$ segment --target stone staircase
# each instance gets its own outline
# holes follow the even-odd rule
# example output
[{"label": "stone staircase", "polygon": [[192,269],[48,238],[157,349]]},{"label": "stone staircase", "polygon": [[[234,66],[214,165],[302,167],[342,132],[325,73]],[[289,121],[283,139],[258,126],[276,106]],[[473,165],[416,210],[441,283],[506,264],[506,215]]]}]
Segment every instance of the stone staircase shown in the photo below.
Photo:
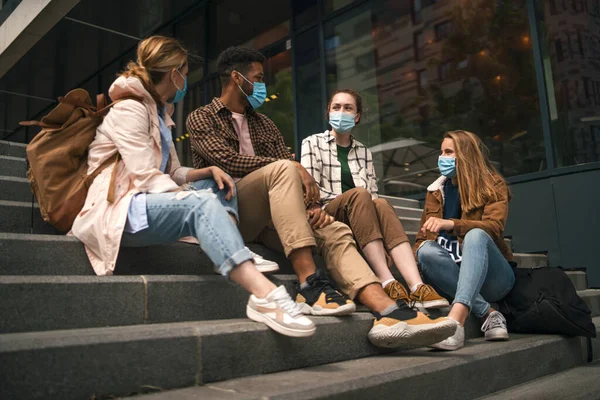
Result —
[{"label": "stone staircase", "polygon": [[[25,175],[25,145],[0,141],[0,399],[103,399],[131,396],[138,399],[245,399],[372,398],[377,397],[474,399],[508,389],[507,393],[537,393],[554,374],[568,386],[573,373],[580,377],[598,370],[598,364],[584,364],[587,347],[584,340],[551,335],[511,335],[510,342],[485,343],[474,320],[467,321],[468,346],[454,353],[444,353],[423,349],[388,352],[373,347],[366,338],[373,319],[367,311],[343,318],[314,317],[318,330],[312,338],[298,339],[283,337],[245,318],[246,292],[214,274],[210,262],[195,246],[182,243],[138,249],[124,249],[119,257],[116,277],[95,277],[81,244],[74,238],[61,235],[42,221],[37,210],[32,210],[32,198]],[[422,213],[416,200],[389,198],[413,240]],[[596,326],[600,327],[600,291],[588,290],[585,271],[567,272],[594,314]],[[288,261],[258,245],[251,249],[279,262],[282,269],[270,279],[292,290],[295,279]],[[546,264],[546,255],[516,254],[521,268]],[[599,342],[594,340],[594,357],[600,357]],[[587,391],[598,388],[590,378]]]}]

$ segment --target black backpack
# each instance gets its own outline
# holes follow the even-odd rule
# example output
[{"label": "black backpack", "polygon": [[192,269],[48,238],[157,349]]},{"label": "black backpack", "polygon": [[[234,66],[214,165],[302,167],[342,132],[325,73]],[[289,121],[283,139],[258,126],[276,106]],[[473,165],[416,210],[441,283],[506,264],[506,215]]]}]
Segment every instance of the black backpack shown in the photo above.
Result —
[{"label": "black backpack", "polygon": [[570,336],[582,336],[590,338],[596,338],[596,329],[591,318],[591,313],[587,305],[578,295],[570,279],[561,268],[553,267],[539,267],[537,268],[516,268],[515,273],[515,285],[509,294],[499,304],[500,311],[506,316],[508,329],[513,332],[520,333],[533,333],[562,334]]}]

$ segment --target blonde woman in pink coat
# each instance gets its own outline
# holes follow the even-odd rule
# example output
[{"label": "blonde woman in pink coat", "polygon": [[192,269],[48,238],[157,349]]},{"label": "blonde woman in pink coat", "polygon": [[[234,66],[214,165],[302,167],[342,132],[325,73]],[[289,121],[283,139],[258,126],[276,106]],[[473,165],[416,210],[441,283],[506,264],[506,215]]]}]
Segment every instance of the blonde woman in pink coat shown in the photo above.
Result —
[{"label": "blonde woman in pink coat", "polygon": [[[72,233],[83,242],[93,268],[98,275],[109,275],[113,273],[120,246],[145,246],[175,242],[180,238],[190,236],[196,238],[202,249],[214,263],[216,271],[242,286],[251,293],[247,306],[247,314],[250,319],[264,323],[279,333],[289,336],[309,336],[315,332],[315,325],[303,315],[283,286],[277,287],[256,269],[252,254],[245,246],[235,223],[238,219],[235,185],[230,177],[217,167],[197,169],[181,167],[172,142],[171,128],[174,124],[166,110],[169,103],[176,103],[184,97],[187,86],[188,62],[187,51],[176,39],[154,35],[140,42],[137,51],[137,61],[129,63],[126,69],[111,86],[109,93],[113,101],[125,97],[136,97],[142,101],[124,100],[113,107],[97,130],[96,136],[88,151],[89,174],[118,151],[121,160],[115,165],[105,169],[94,181],[88,193],[85,204],[74,223]],[[114,171],[114,202],[106,201]]]}]

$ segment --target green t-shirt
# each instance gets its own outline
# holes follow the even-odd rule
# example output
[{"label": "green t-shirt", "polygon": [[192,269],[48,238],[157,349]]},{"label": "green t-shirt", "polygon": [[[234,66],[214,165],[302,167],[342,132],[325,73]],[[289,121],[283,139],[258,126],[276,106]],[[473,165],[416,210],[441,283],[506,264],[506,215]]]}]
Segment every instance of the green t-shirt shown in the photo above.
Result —
[{"label": "green t-shirt", "polygon": [[348,160],[348,156],[350,149],[351,151],[352,146],[344,147],[337,145],[337,158],[341,165],[341,175],[342,191],[345,192],[348,190],[355,188],[353,178],[349,167]]}]

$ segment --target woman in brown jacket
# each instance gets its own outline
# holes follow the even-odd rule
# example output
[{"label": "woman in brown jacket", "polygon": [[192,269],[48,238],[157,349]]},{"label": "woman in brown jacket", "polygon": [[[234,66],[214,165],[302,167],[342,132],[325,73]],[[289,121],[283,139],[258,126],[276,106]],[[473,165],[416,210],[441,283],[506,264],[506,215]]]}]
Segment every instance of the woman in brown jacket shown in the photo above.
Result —
[{"label": "woman in brown jacket", "polygon": [[456,350],[464,345],[464,324],[469,312],[485,320],[481,328],[487,340],[508,340],[505,318],[501,314],[491,308],[489,302],[497,301],[506,296],[513,286],[515,278],[512,266],[512,253],[504,241],[503,233],[508,213],[509,192],[506,182],[490,162],[487,148],[475,134],[459,130],[447,132],[444,138],[438,163],[442,176],[428,187],[421,224],[414,249],[423,277],[440,292],[454,299],[449,315],[459,326],[455,335],[433,346],[445,350]]}]

